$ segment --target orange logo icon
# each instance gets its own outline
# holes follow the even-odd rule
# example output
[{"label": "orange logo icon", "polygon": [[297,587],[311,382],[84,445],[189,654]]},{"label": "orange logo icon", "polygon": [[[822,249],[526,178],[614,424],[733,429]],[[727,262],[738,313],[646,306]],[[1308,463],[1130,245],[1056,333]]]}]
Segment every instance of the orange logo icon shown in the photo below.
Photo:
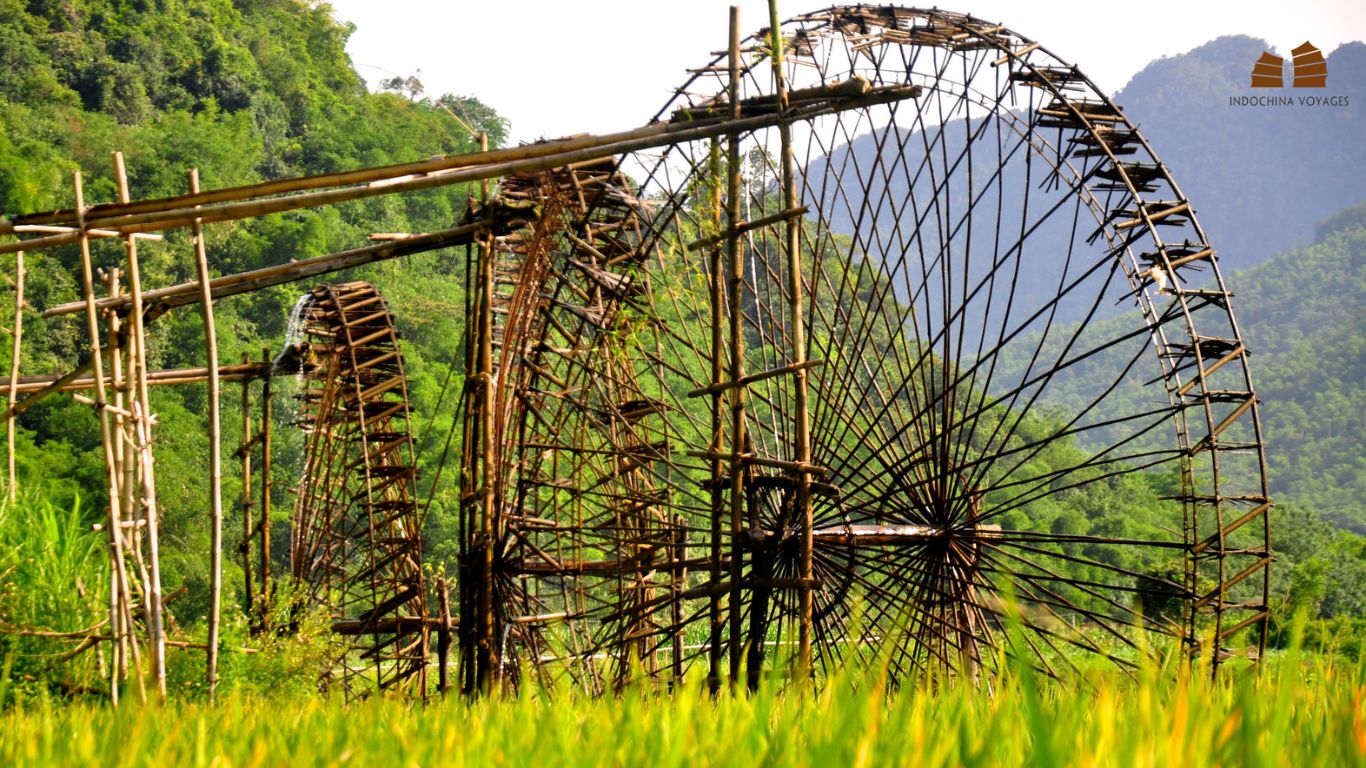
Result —
[{"label": "orange logo icon", "polygon": [[1282,72],[1284,63],[1284,59],[1268,52],[1264,52],[1254,64],[1251,76],[1251,88],[1280,88],[1284,85]]},{"label": "orange logo icon", "polygon": [[[1293,62],[1293,76],[1292,85],[1297,88],[1326,88],[1327,65],[1321,51],[1306,40],[1303,44],[1292,50]],[[1251,74],[1251,88],[1281,88],[1285,86],[1283,74],[1285,59],[1268,52],[1264,52],[1254,64]]]},{"label": "orange logo icon", "polygon": [[1321,88],[1326,87],[1327,67],[1326,62],[1320,50],[1307,41],[1292,50],[1293,60],[1293,87],[1300,87]]}]

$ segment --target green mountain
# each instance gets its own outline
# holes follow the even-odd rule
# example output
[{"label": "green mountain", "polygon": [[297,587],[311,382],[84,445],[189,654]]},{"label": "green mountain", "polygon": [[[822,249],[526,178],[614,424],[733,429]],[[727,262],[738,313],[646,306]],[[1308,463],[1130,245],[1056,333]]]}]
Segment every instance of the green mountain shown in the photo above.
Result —
[{"label": "green mountain", "polygon": [[[0,212],[17,213],[71,206],[72,171],[81,171],[88,203],[108,202],[116,197],[110,151],[125,151],[134,198],[184,194],[187,170],[197,165],[206,189],[291,176],[407,161],[476,149],[472,130],[486,131],[496,146],[504,139],[506,122],[476,99],[446,95],[434,100],[367,91],[344,50],[350,28],[335,21],[328,5],[301,0],[30,0],[0,0]],[[448,188],[207,228],[210,265],[217,273],[230,273],[365,245],[370,231],[424,232],[447,228],[464,213],[468,189]],[[158,491],[165,518],[165,582],[192,588],[173,607],[183,619],[203,615],[209,537],[205,387],[164,387],[156,390]],[[371,280],[399,307],[415,409],[431,417],[450,368],[462,370],[460,337],[465,278],[461,253],[437,252],[337,276]],[[22,415],[18,458],[21,486],[42,486],[63,505],[79,494],[93,522],[105,496],[98,423],[90,407],[56,395]],[[23,363],[25,374],[64,373],[87,347],[82,324],[74,319],[42,321],[38,311],[78,297],[78,251],[68,248],[29,255]],[[291,305],[308,284],[280,287],[218,302],[220,357],[225,364],[278,348]],[[148,363],[154,368],[203,366],[205,346],[196,309],[174,311],[151,326]],[[183,230],[140,246],[145,289],[193,279],[193,250]],[[290,489],[295,482],[301,441],[291,430],[280,429],[275,475],[276,552],[285,552]],[[444,407],[429,429],[425,456],[438,456],[453,414]],[[224,395],[225,442],[234,450],[240,416],[230,389]],[[96,266],[117,266],[124,257],[117,242],[95,241]],[[233,472],[225,472],[224,499],[241,495]],[[234,552],[241,518],[226,525],[228,552]],[[242,580],[228,572],[225,583],[234,587]]]},{"label": "green mountain", "polygon": [[[1289,60],[1288,50],[1303,42],[1299,40],[1266,41],[1245,36],[1221,37],[1185,53],[1152,61],[1113,96],[1137,124],[1182,186],[1226,267],[1250,267],[1285,249],[1309,242],[1316,222],[1344,208],[1366,200],[1361,168],[1366,167],[1366,148],[1361,127],[1366,124],[1366,44],[1353,41],[1327,53],[1328,81],[1325,89],[1251,89],[1251,66],[1263,51],[1278,52]],[[1234,106],[1230,96],[1347,96],[1346,106]]]},{"label": "green mountain", "polygon": [[1366,205],[1359,205],[1322,224],[1314,244],[1282,252],[1265,263],[1229,276],[1239,316],[1252,356],[1253,373],[1264,408],[1273,491],[1288,501],[1307,506],[1334,523],[1366,534],[1366,373]]}]

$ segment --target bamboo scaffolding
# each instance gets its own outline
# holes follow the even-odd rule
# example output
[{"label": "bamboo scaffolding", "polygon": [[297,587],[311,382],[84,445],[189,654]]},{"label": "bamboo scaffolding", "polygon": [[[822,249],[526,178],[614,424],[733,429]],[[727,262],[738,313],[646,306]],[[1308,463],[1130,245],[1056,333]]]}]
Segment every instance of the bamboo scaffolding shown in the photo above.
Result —
[{"label": "bamboo scaffolding", "polygon": [[[111,585],[110,602],[110,626],[114,637],[122,638],[111,643],[110,689],[111,703],[118,705],[120,672],[127,667],[126,653],[137,647],[132,634],[130,589],[124,556],[120,506],[122,500],[115,456],[114,439],[109,412],[100,406],[99,414],[109,494],[107,543],[110,551]],[[80,247],[87,327],[96,392],[100,403],[106,402],[107,398],[103,369],[102,354],[105,346],[102,342],[94,288],[94,276],[88,238],[80,237]],[[84,194],[81,174],[77,170],[73,175],[74,198],[78,215],[78,224],[83,224]],[[139,673],[139,692],[145,702],[145,693]]]},{"label": "bamboo scaffolding", "polygon": [[[722,398],[723,359],[721,353],[724,343],[722,281],[722,244],[718,241],[710,249],[708,259],[711,344],[711,437],[709,448],[714,457],[709,459],[710,495],[710,520],[709,585],[712,589],[709,600],[708,686],[713,694],[719,691],[721,676],[723,618],[720,586],[722,582],[724,552],[723,547],[722,524],[724,502],[723,473],[720,456],[724,451],[724,416]],[[719,142],[713,138],[708,149],[711,169],[711,197],[712,215],[718,229],[722,227],[721,166],[721,151]]]},{"label": "bamboo scaffolding", "polygon": [[[201,224],[197,220],[192,226],[198,280],[200,287],[200,303],[207,354],[208,380],[210,471],[211,493],[211,599],[206,659],[206,682],[211,701],[216,695],[222,587],[222,532],[220,379],[216,329],[205,243]],[[191,169],[188,174],[188,183],[192,195],[200,192],[198,169]]]},{"label": "bamboo scaffolding", "polygon": [[[159,698],[166,699],[166,674],[162,595],[160,573],[158,512],[151,439],[152,414],[150,408],[149,389],[145,375],[147,355],[141,273],[136,239],[130,235],[124,238],[131,303],[129,346],[133,352],[127,376],[135,395],[131,408],[136,436],[136,457],[147,540],[146,554],[150,583],[143,584],[148,608],[148,630],[153,659],[153,676]],[[124,158],[121,152],[113,152],[113,158],[117,191],[121,202],[129,202],[129,189]]]},{"label": "bamboo scaffolding", "polygon": [[[210,369],[206,367],[171,369],[148,372],[147,377],[149,386],[161,386],[205,383],[209,380]],[[217,369],[220,383],[259,379],[272,374],[270,363],[249,362],[245,364],[221,366]],[[38,391],[60,380],[63,376],[41,375],[19,376],[16,387],[17,393],[24,394]],[[87,376],[79,376],[62,384],[56,391],[66,392],[90,390],[96,387],[94,379]],[[117,348],[112,346],[106,357],[117,361]]]},{"label": "bamboo scaffolding", "polygon": [[[478,163],[480,155],[448,157],[451,167],[418,174],[408,173],[385,176],[363,185],[258,200],[252,192],[221,191],[225,201],[206,204],[203,199],[179,197],[138,203],[151,208],[130,214],[127,208],[104,207],[99,217],[91,217],[83,226],[132,234],[187,227],[197,218],[203,223],[229,221],[334,204],[383,195],[427,189],[452,184],[486,180],[512,174],[552,169],[672,144],[758,130],[778,124],[777,111],[752,117],[655,124],[617,134],[574,138],[499,151],[502,161]],[[804,118],[918,97],[920,86],[898,85],[873,90],[859,97],[849,97],[833,91],[830,100],[804,107],[794,118]],[[0,245],[0,253],[47,248],[76,242],[82,238],[76,231]],[[14,234],[14,227],[22,223],[66,220],[71,214],[65,211],[20,216],[12,222],[0,222],[0,234]],[[293,182],[297,189],[315,189],[331,185],[307,177]],[[372,171],[352,172],[372,176]]]},{"label": "bamboo scaffolding", "polygon": [[[250,292],[265,287],[298,281],[375,262],[467,243],[489,231],[518,226],[532,217],[530,211],[518,216],[502,216],[475,222],[440,232],[340,252],[328,255],[215,278],[210,281],[210,295],[214,299]],[[202,301],[198,280],[144,292],[142,299],[162,311]],[[97,307],[102,310],[126,311],[131,304],[131,297],[111,297],[97,302]],[[80,311],[80,305],[73,302],[52,307],[41,313],[44,318],[56,317]]]},{"label": "bamboo scaffolding", "polygon": [[[729,616],[729,668],[731,685],[739,681],[743,652],[741,638],[744,549],[740,545],[744,524],[744,467],[739,457],[745,450],[746,420],[746,387],[737,386],[729,390],[731,417],[731,450],[729,488],[730,524],[732,541]],[[727,180],[726,203],[728,235],[726,240],[729,334],[729,376],[732,381],[739,382],[745,378],[743,317],[744,257],[739,231],[741,220],[741,132],[732,130],[727,137]],[[728,97],[734,119],[740,114],[741,79],[739,8],[732,5],[729,18]],[[713,354],[720,357],[722,350],[716,349]]]},{"label": "bamboo scaffolding", "polygon": [[[269,605],[271,560],[270,543],[270,518],[272,477],[272,406],[271,377],[265,377],[263,384],[260,434],[262,447],[261,474],[260,517],[257,531],[260,538],[260,596],[263,608]],[[268,631],[267,612],[262,610],[262,628]],[[263,349],[263,358],[270,360],[270,349]]]},{"label": "bamboo scaffolding", "polygon": [[[785,221],[784,247],[788,268],[791,338],[790,353],[794,391],[793,415],[795,420],[793,453],[795,463],[805,466],[811,463],[810,417],[808,405],[808,381],[803,276],[800,246],[801,219],[789,216]],[[805,677],[812,672],[812,627],[814,607],[813,522],[810,472],[798,471],[796,504],[801,528],[799,610],[798,622],[799,634],[796,675]],[[769,0],[772,60],[779,114],[786,117],[790,108],[788,87],[784,67],[784,46],[776,0]],[[785,119],[779,125],[781,152],[781,179],[784,208],[789,211],[798,208],[795,164],[790,122]]]},{"label": "bamboo scaffolding", "polygon": [[[493,259],[495,255],[492,237],[485,237],[479,244],[478,283],[480,313],[478,322],[480,407],[478,443],[480,462],[478,481],[481,492],[480,529],[481,533],[479,609],[477,680],[478,690],[483,693],[491,692],[497,662],[493,596],[494,558],[494,543],[497,530],[495,515],[497,510],[494,489],[496,470],[494,463],[494,412],[496,407],[493,374],[493,303],[495,292]],[[483,182],[480,192],[481,203],[486,203],[489,195],[488,183]],[[481,150],[487,149],[487,135],[481,132],[479,139]]]},{"label": "bamboo scaffolding", "polygon": [[[132,504],[125,500],[124,487],[127,480],[124,471],[128,444],[124,437],[130,414],[124,407],[126,403],[120,340],[121,319],[112,313],[106,315],[111,378],[112,406],[105,406],[112,414],[115,441],[113,447],[114,466],[110,469],[118,487],[112,490],[120,501],[120,510],[128,511]],[[140,693],[145,701],[145,692],[140,672],[140,658],[137,645],[131,632],[132,622],[131,589],[128,585],[126,568],[111,572],[111,576],[120,577],[111,581],[111,600],[116,594],[121,626],[111,629],[119,646],[119,654],[115,660],[121,678],[125,680],[128,673],[127,662],[130,657],[138,659],[134,666],[139,670],[138,680]],[[101,275],[109,296],[117,296],[120,292],[120,269],[112,268]],[[120,580],[123,586],[121,592],[119,586]],[[120,530],[117,535],[124,536]]]},{"label": "bamboo scaffolding", "polygon": [[[246,610],[250,625],[254,631],[257,625],[254,602],[255,585],[251,547],[253,535],[253,498],[251,488],[251,464],[252,426],[250,406],[250,378],[243,378],[241,392],[242,441],[238,453],[241,459],[242,477],[242,493],[241,498],[243,522],[243,534],[242,547]],[[250,366],[250,357],[245,351],[242,355],[242,367]]]}]

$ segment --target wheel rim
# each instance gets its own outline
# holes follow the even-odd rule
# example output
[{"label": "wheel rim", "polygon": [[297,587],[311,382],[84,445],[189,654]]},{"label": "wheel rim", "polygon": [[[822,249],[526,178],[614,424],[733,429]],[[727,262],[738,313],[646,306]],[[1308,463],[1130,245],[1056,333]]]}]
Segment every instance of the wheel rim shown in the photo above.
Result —
[{"label": "wheel rim", "polygon": [[[1265,642],[1270,553],[1264,451],[1246,354],[1215,257],[1187,199],[1134,125],[1077,70],[1025,37],[971,17],[940,11],[852,7],[805,15],[782,26],[792,93],[862,78],[872,90],[919,84],[922,96],[795,121],[805,268],[807,359],[824,363],[810,369],[812,462],[825,470],[813,486],[816,652],[820,665],[889,646],[892,679],[940,678],[1014,656],[1052,674],[1072,666],[1075,649],[1131,667],[1154,635],[1176,638],[1217,665],[1246,643],[1257,656]],[[598,691],[640,669],[662,677],[699,664],[717,675],[790,640],[796,598],[791,507],[794,380],[778,227],[747,232],[742,318],[747,374],[782,371],[747,388],[743,520],[712,527],[717,448],[736,446],[734,430],[710,425],[705,390],[714,383],[708,275],[721,275],[713,249],[685,247],[725,228],[719,189],[723,164],[708,144],[678,144],[658,156],[621,157],[619,168],[644,169],[641,188],[613,177],[610,207],[579,194],[556,226],[537,230],[508,316],[530,318],[503,337],[502,572],[519,597],[506,602],[502,620],[540,670]],[[784,213],[776,194],[778,131],[747,132],[743,220],[758,221]],[[716,58],[681,88],[657,120],[711,114],[725,99],[724,58]],[[754,104],[773,91],[770,64],[752,53],[740,97]],[[1125,496],[1150,519],[1126,526],[1124,512],[1088,507]]]},{"label": "wheel rim", "polygon": [[426,599],[423,586],[421,525],[413,495],[416,469],[410,432],[406,377],[393,319],[382,296],[367,282],[319,286],[302,299],[299,311],[302,345],[286,351],[300,360],[301,370],[299,424],[305,432],[305,465],[296,494],[291,533],[291,573],[301,587],[304,604],[323,607],[343,648],[328,676],[339,678],[349,696],[377,690],[412,687],[422,691],[427,653]]}]

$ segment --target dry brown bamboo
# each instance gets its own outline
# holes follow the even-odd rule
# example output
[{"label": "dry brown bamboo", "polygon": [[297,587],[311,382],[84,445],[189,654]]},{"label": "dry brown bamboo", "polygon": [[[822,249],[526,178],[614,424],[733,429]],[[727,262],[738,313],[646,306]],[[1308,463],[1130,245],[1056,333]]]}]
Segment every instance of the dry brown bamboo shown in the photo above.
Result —
[{"label": "dry brown bamboo", "polygon": [[[132,624],[125,621],[127,617],[126,603],[130,592],[122,544],[119,484],[115,461],[113,435],[108,412],[101,408],[99,412],[109,495],[107,540],[110,553],[111,583],[110,604],[110,630],[123,639],[114,642],[110,648],[116,662],[110,666],[110,686],[111,702],[117,706],[119,696],[119,670],[126,667],[126,657],[121,654],[136,646],[131,636]],[[95,296],[93,270],[88,238],[79,237],[87,325],[96,389],[100,403],[107,400],[101,356],[103,348]],[[74,199],[78,216],[78,225],[83,228],[84,194],[81,174],[77,170],[73,175]]]},{"label": "dry brown bamboo", "polygon": [[[12,353],[7,404],[10,409],[16,405],[22,339],[22,323],[24,304],[25,271],[24,252],[19,250],[16,257],[15,278],[15,308],[12,335]],[[17,499],[16,449],[15,418],[12,416],[6,419],[7,435],[8,491],[9,502],[13,504]]]},{"label": "dry brown bamboo", "polygon": [[[129,344],[133,350],[132,365],[127,374],[136,396],[129,410],[133,413],[137,448],[136,454],[147,541],[147,559],[149,582],[143,586],[147,596],[149,640],[153,657],[153,675],[159,698],[163,702],[166,697],[165,645],[159,550],[159,520],[151,439],[152,416],[147,382],[145,377],[147,354],[140,266],[136,238],[129,236],[124,239],[131,303]],[[123,153],[115,151],[113,155],[116,185],[120,202],[129,202],[129,190]]]},{"label": "dry brown bamboo", "polygon": [[[171,369],[148,372],[147,377],[149,386],[160,386],[204,383],[208,381],[210,370],[206,367]],[[225,382],[258,379],[270,374],[270,364],[261,362],[250,362],[243,365],[236,364],[218,367],[219,382]],[[37,391],[59,379],[56,375],[40,375],[19,376],[17,384],[17,394],[24,394]],[[93,378],[80,376],[59,388],[62,392],[88,390],[96,387]],[[116,359],[117,348],[112,348],[108,356],[112,359]],[[123,408],[116,403],[105,407]]]},{"label": "dry brown bamboo", "polygon": [[[210,281],[211,296],[216,299],[248,292],[264,287],[288,283],[387,259],[468,243],[473,238],[496,227],[511,226],[530,219],[513,218],[477,222],[428,235],[349,250],[315,258],[215,278]],[[143,301],[165,309],[186,305],[200,301],[198,281],[193,281],[144,292]],[[77,302],[50,307],[41,314],[47,318],[79,312],[81,307]],[[128,297],[99,301],[100,310],[125,310],[131,303]]]},{"label": "dry brown bamboo", "polygon": [[[112,406],[106,404],[106,408],[111,414],[114,438],[112,475],[118,487],[110,490],[120,498],[120,509],[127,512],[130,508],[123,486],[127,479],[123,469],[126,459],[126,442],[124,438],[131,415],[125,409],[120,341],[120,319],[112,313],[107,315],[107,342],[110,360],[110,389],[113,399]],[[131,594],[125,569],[115,574],[111,568],[111,600],[117,591],[119,625],[110,629],[118,645],[118,652],[113,665],[121,679],[127,679],[130,654],[136,655],[137,647],[131,635],[132,619]],[[102,278],[109,296],[117,296],[120,291],[120,270],[112,267]],[[139,677],[139,689],[145,694]]]},{"label": "dry brown bamboo", "polygon": [[[746,387],[738,386],[730,389],[731,433],[732,443],[729,456],[730,530],[732,540],[729,615],[729,669],[731,685],[739,681],[743,650],[740,642],[742,622],[742,579],[744,551],[741,547],[741,534],[743,529],[744,471],[739,457],[745,449],[746,417]],[[741,132],[733,131],[726,136],[727,155],[726,225],[730,235],[726,240],[726,272],[729,328],[728,341],[730,380],[738,382],[745,378],[742,298],[744,294],[744,249],[736,232],[740,222],[740,190]],[[729,23],[730,41],[728,52],[728,97],[733,117],[739,117],[741,82],[739,7],[731,6]],[[714,350],[713,354],[720,355],[721,350]]]},{"label": "dry brown bamboo", "polygon": [[[262,448],[260,514],[258,533],[260,537],[260,591],[263,607],[269,606],[271,572],[270,529],[272,454],[272,402],[271,379],[267,376],[263,382],[261,428],[261,440]],[[268,612],[263,611],[263,629],[270,630],[267,622]],[[266,361],[270,360],[270,349],[263,349],[263,357]]]},{"label": "dry brown bamboo", "polygon": [[[210,472],[211,554],[211,599],[206,659],[206,680],[210,701],[216,696],[222,589],[222,519],[221,472],[221,427],[219,361],[209,271],[202,227],[197,221],[192,227],[198,280],[200,287],[200,303],[207,355],[208,382]],[[188,181],[191,194],[198,194],[200,185],[197,168],[188,172]]]},{"label": "dry brown bamboo", "polygon": [[[628,140],[677,132],[683,127],[675,124],[657,124],[622,132],[598,136],[586,135],[491,151],[437,157],[422,161],[251,184],[188,195],[173,196],[127,204],[109,204],[94,206],[87,212],[87,218],[169,211],[197,206],[374,182],[383,182],[410,176],[427,175],[464,167],[493,165],[499,163],[537,158],[577,150],[593,148]],[[0,222],[0,233],[10,233],[31,225],[71,225],[77,217],[72,209],[16,216],[11,222]]]},{"label": "dry brown bamboo", "polygon": [[[793,455],[795,463],[803,465],[811,464],[810,419],[808,405],[808,392],[803,275],[800,245],[800,220],[792,216],[785,221],[784,247],[788,270],[792,373],[793,381],[794,434]],[[799,575],[798,648],[795,675],[799,678],[812,674],[812,650],[814,606],[813,515],[811,500],[811,475],[799,471],[796,498],[797,518],[800,522]],[[790,108],[788,86],[784,69],[784,44],[776,0],[769,0],[772,64],[779,112],[786,118]],[[796,172],[790,122],[785,120],[779,124],[781,151],[781,179],[784,209],[791,210],[797,208]]]},{"label": "dry brown bamboo", "polygon": [[91,370],[97,358],[106,353],[102,352],[92,356],[72,370],[54,379],[45,386],[38,388],[22,400],[14,403],[7,409],[3,416],[7,421],[12,421],[49,395],[63,390],[84,374]]},{"label": "dry brown bamboo", "polygon": [[[744,133],[776,125],[780,119],[776,111],[755,117],[656,124],[606,137],[588,137],[517,148],[517,153],[507,150],[514,159],[435,171],[422,175],[407,174],[366,184],[265,199],[239,199],[193,207],[158,208],[142,213],[126,213],[124,209],[104,209],[100,218],[91,220],[90,226],[132,234],[190,226],[197,217],[203,223],[258,217],[269,214],[335,204],[382,195],[413,191],[459,183],[485,180],[515,173],[546,170],[686,141],[694,141],[737,132]],[[919,86],[899,85],[876,89],[861,97],[837,99],[800,110],[795,116],[805,118],[912,98],[920,94]],[[0,253],[37,249],[75,242],[79,234],[66,233],[0,245]],[[63,213],[34,214],[15,220],[27,222]],[[15,224],[0,221],[0,233],[10,232]],[[185,206],[183,198],[171,198],[164,202]]]}]

